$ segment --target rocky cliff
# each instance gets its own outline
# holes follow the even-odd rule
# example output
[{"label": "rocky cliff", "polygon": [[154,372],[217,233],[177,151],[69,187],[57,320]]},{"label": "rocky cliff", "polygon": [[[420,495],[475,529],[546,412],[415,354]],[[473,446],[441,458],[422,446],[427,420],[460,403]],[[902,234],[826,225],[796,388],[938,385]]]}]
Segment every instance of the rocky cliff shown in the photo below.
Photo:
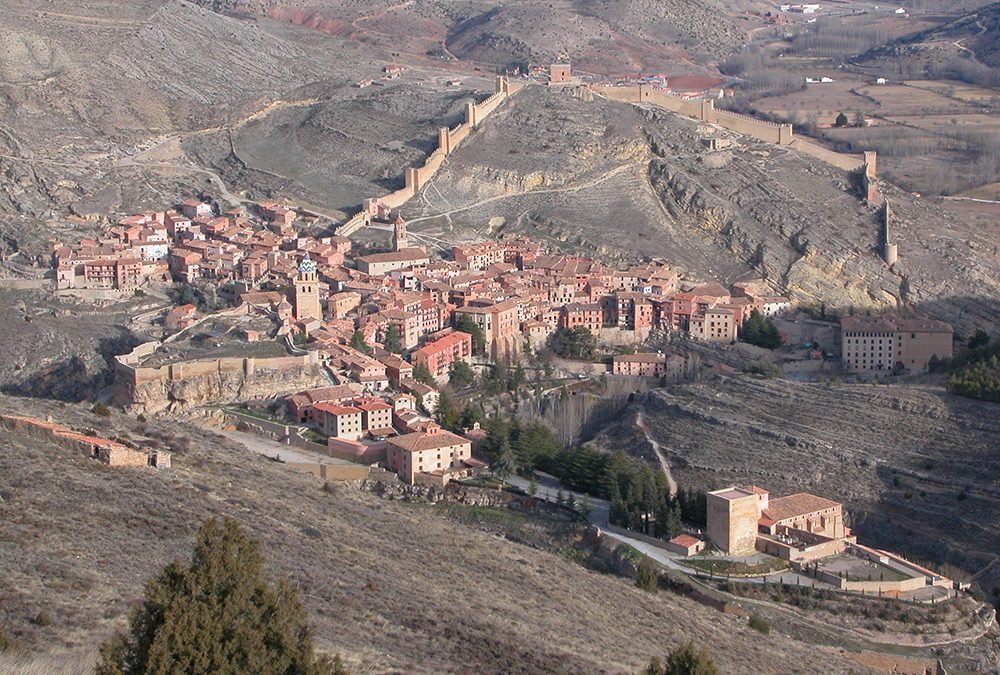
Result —
[{"label": "rocky cliff", "polygon": [[[680,486],[714,489],[731,485],[758,484],[778,496],[807,490],[843,502],[862,541],[925,560],[959,565],[972,573],[983,571],[984,588],[991,588],[998,574],[993,565],[997,545],[1000,493],[993,479],[1000,467],[994,447],[1000,428],[994,405],[955,397],[933,387],[817,384],[739,376],[711,383],[673,386],[644,395],[595,438],[594,445],[641,455],[650,437],[657,442]],[[650,436],[645,437],[634,421],[640,412]]]},{"label": "rocky cliff", "polygon": [[290,392],[313,387],[330,385],[330,379],[319,364],[310,364],[304,368],[289,370],[270,370],[258,369],[248,376],[241,372],[217,372],[174,380],[166,379],[133,384],[128,376],[120,372],[116,374],[114,402],[137,412],[157,412],[167,410],[171,411],[209,403],[226,403],[252,399],[269,398],[286,395]]}]

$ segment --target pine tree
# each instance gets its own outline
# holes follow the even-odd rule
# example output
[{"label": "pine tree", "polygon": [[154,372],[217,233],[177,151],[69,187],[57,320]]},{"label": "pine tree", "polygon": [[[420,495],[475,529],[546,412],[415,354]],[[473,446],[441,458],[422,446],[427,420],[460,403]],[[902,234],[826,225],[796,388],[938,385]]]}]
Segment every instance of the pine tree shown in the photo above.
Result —
[{"label": "pine tree", "polygon": [[271,588],[264,580],[264,558],[259,546],[234,519],[209,519],[199,531],[191,563],[186,567],[175,561],[147,582],[144,603],[132,612],[128,634],[119,633],[101,646],[96,675],[125,675],[186,673],[343,673],[343,666],[314,656],[308,619],[295,590],[283,580]]},{"label": "pine tree", "polygon": [[356,350],[366,354],[371,354],[371,348],[366,344],[363,332],[360,330],[356,330],[352,335],[350,342],[350,346]]},{"label": "pine tree", "polygon": [[499,449],[499,453],[491,466],[492,473],[503,482],[517,470],[516,459],[509,443],[504,439]]},{"label": "pine tree", "polygon": [[436,386],[436,380],[425,363],[421,363],[414,366],[413,371],[413,378],[419,382],[429,386]]}]

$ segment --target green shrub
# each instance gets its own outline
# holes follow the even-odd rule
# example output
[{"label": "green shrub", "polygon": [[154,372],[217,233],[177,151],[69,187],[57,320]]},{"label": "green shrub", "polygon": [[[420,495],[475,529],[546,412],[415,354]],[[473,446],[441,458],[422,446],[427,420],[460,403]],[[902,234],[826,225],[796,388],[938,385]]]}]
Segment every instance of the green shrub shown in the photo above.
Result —
[{"label": "green shrub", "polygon": [[664,664],[659,658],[654,657],[646,668],[642,671],[641,675],[718,675],[718,671],[706,650],[698,650],[690,642],[671,651]]},{"label": "green shrub", "polygon": [[755,614],[751,616],[749,623],[749,627],[765,635],[770,633],[771,627],[768,621],[759,615]]},{"label": "green shrub", "polygon": [[92,408],[92,412],[96,415],[104,417],[108,417],[111,415],[111,411],[107,405],[100,403],[96,403]]},{"label": "green shrub", "polygon": [[647,556],[643,556],[639,563],[637,573],[636,586],[642,590],[652,593],[658,593],[658,577],[655,562]]},{"label": "green shrub", "polygon": [[50,616],[46,612],[42,611],[30,620],[34,625],[41,627],[45,627],[50,626],[52,622]]}]

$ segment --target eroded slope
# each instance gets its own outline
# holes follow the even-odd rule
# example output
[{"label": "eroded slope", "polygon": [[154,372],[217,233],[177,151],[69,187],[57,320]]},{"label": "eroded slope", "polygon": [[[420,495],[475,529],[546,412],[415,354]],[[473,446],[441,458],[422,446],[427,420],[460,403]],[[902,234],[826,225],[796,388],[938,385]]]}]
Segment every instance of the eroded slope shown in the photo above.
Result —
[{"label": "eroded slope", "polygon": [[[93,645],[123,621],[128,606],[141,595],[143,581],[171,559],[189,550],[194,530],[209,515],[237,517],[262,544],[271,570],[300,586],[321,648],[341,653],[353,672],[465,672],[560,672],[637,671],[651,658],[690,637],[709,646],[722,672],[758,671],[767,664],[796,663],[800,672],[846,671],[851,666],[835,649],[810,647],[775,634],[763,640],[740,621],[665,592],[655,596],[640,592],[626,579],[590,572],[574,562],[445,520],[430,506],[385,501],[341,486],[328,493],[315,481],[213,435],[193,431],[189,442],[178,442],[176,431],[151,423],[144,431],[167,438],[176,450],[173,470],[117,470],[8,433],[0,433],[0,585],[8,591],[0,608],[0,624],[30,648],[77,653],[85,663],[94,656]],[[37,416],[50,412],[61,421],[99,427],[104,423],[85,411],[3,398],[3,409]],[[120,433],[140,434],[135,422],[115,415],[111,420]],[[28,621],[45,608],[53,624],[43,628]]]}]

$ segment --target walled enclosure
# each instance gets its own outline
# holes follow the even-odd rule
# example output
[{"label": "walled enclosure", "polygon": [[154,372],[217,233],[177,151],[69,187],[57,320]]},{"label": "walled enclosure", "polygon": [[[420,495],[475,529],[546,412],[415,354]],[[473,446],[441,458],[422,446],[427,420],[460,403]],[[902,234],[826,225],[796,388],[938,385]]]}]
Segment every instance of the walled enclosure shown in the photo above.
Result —
[{"label": "walled enclosure", "polygon": [[729,130],[771,143],[788,146],[846,171],[852,171],[862,167],[865,162],[860,156],[838,153],[822,147],[806,139],[794,137],[792,124],[778,124],[759,120],[754,117],[717,109],[712,99],[689,100],[645,85],[626,87],[605,86],[595,87],[596,91],[610,100],[636,104],[651,104],[672,112],[710,123],[717,124]]},{"label": "walled enclosure", "polygon": [[396,210],[410,199],[437,174],[447,156],[456,150],[462,141],[506,100],[526,85],[511,82],[504,76],[497,76],[495,92],[480,103],[470,101],[466,105],[466,121],[452,128],[442,127],[438,133],[438,148],[431,153],[422,166],[406,168],[404,172],[404,188],[380,197],[365,200],[365,208],[337,228],[337,235],[348,236],[370,223],[377,210],[377,205]]},{"label": "walled enclosure", "polygon": [[[268,358],[236,357],[184,361],[160,366],[140,366],[141,362],[182,335],[183,331],[162,342],[153,341],[140,344],[128,353],[115,357],[114,394],[113,402],[117,405],[150,411],[162,410],[176,404],[196,404],[208,401],[223,402],[284,393],[290,385],[306,387],[323,385],[329,382],[317,352]],[[219,314],[237,314],[247,310],[234,307]]]},{"label": "walled enclosure", "polygon": [[170,452],[145,449],[135,449],[114,441],[80,433],[50,421],[15,415],[0,415],[0,427],[22,434],[30,438],[43,439],[61,448],[80,453],[89,458],[98,460],[111,466],[147,466],[168,467],[172,464]]}]

